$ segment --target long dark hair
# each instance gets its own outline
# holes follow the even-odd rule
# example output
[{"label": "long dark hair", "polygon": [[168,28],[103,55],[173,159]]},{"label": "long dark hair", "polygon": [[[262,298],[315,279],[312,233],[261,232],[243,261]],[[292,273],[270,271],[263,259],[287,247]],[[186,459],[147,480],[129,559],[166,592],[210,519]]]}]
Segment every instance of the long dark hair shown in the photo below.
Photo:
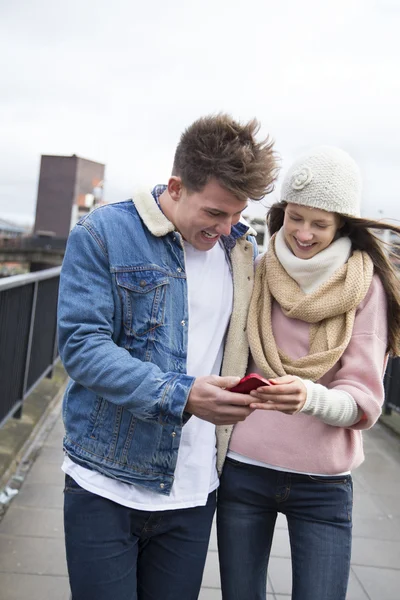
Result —
[{"label": "long dark hair", "polygon": [[[374,265],[374,270],[379,276],[386,293],[387,301],[388,341],[387,351],[393,355],[400,356],[400,283],[394,267],[390,261],[387,254],[399,256],[400,245],[396,248],[396,244],[384,242],[373,232],[388,230],[400,236],[400,227],[384,222],[374,220],[340,215],[342,220],[341,235],[349,237],[352,243],[352,248],[367,252]],[[268,231],[271,236],[279,230],[283,225],[286,202],[278,202],[271,206],[267,214],[267,223]]]}]

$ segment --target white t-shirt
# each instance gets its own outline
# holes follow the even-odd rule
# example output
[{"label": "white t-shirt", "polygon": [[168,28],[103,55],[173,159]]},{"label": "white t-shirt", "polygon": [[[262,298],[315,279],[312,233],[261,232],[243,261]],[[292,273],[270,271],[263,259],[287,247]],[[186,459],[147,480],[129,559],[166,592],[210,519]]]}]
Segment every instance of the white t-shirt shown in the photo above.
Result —
[{"label": "white t-shirt", "polygon": [[[206,504],[209,493],[218,487],[218,479],[216,462],[215,425],[192,416],[183,428],[172,490],[169,496],[161,495],[142,486],[118,481],[74,463],[67,455],[61,468],[68,474],[84,489],[123,505],[136,509],[154,511],[202,506]],[[223,247],[218,243],[210,251],[200,251],[185,242],[185,262],[188,292],[189,309],[187,374],[195,377],[220,373],[225,336],[232,310],[233,298],[233,285],[229,264]]]}]

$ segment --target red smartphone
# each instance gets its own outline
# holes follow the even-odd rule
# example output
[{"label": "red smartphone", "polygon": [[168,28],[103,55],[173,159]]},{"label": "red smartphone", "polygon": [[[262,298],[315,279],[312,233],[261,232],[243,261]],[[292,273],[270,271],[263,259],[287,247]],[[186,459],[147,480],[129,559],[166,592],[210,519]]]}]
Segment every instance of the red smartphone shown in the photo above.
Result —
[{"label": "red smartphone", "polygon": [[255,373],[251,373],[240,380],[238,384],[232,388],[229,388],[228,392],[229,391],[237,393],[249,394],[253,390],[258,388],[262,386],[271,385],[270,382],[259,375]]}]

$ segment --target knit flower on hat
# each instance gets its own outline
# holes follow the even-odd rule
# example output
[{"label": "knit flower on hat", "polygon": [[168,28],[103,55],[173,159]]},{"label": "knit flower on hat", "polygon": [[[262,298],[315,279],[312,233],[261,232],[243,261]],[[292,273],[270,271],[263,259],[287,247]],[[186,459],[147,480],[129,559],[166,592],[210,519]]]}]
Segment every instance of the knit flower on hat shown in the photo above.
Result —
[{"label": "knit flower on hat", "polygon": [[294,190],[301,190],[312,181],[313,175],[311,170],[308,166],[304,166],[296,172],[294,172],[292,181],[291,186]]}]

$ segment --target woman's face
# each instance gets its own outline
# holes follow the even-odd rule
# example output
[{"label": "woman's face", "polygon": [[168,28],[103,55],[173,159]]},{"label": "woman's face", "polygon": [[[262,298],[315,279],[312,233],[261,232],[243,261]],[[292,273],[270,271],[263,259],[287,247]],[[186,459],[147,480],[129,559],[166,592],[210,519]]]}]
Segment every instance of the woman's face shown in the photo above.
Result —
[{"label": "woman's face", "polygon": [[296,257],[304,259],[309,259],[328,247],[335,238],[341,223],[340,217],[337,213],[329,212],[320,209],[303,206],[292,203],[288,203],[285,209],[285,213],[283,225],[284,237],[287,245]]}]

